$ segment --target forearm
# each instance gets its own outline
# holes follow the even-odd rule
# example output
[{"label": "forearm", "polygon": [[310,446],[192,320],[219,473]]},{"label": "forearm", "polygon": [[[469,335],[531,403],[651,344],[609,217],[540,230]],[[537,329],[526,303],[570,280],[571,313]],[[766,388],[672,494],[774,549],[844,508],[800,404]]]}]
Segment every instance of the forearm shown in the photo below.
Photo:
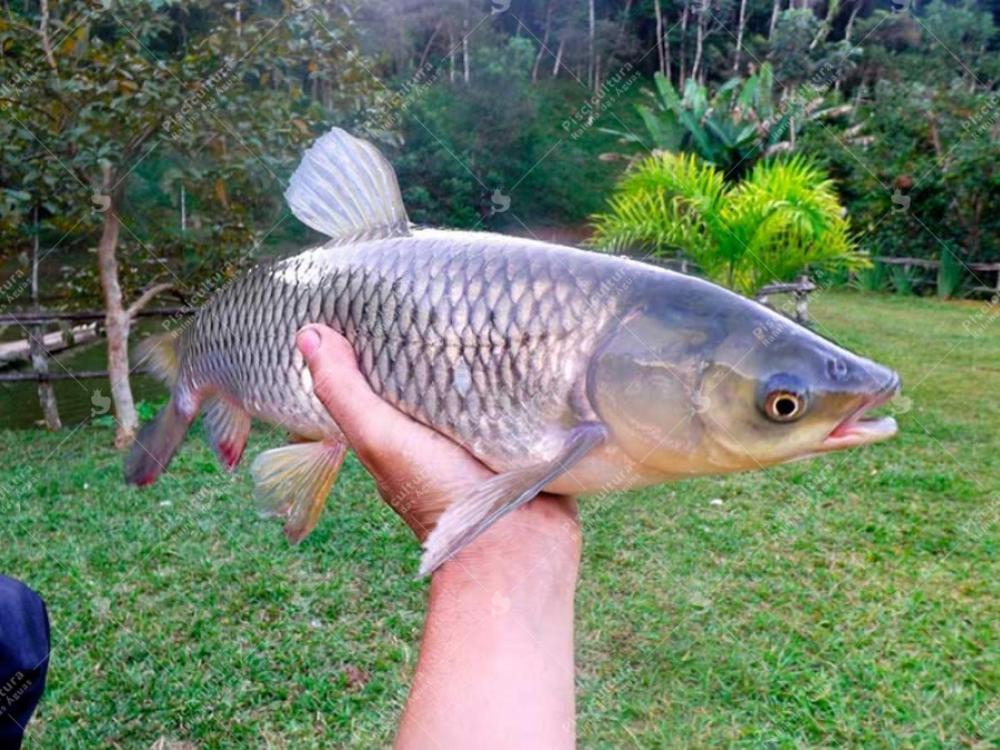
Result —
[{"label": "forearm", "polygon": [[431,584],[429,608],[418,666],[397,741],[398,748],[474,747],[479,748],[570,748],[574,746],[573,600],[579,556],[579,536],[572,514],[558,504],[573,502],[563,498],[544,498],[530,504],[499,523],[435,574]]}]

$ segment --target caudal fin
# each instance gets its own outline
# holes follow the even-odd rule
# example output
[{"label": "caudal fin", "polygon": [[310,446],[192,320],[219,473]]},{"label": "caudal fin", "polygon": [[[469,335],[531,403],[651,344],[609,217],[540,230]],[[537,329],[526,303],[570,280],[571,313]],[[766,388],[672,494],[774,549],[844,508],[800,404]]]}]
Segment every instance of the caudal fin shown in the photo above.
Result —
[{"label": "caudal fin", "polygon": [[143,426],[133,444],[125,461],[124,472],[126,482],[137,486],[144,486],[152,483],[167,466],[183,439],[193,419],[185,416],[172,398],[153,420]]},{"label": "caudal fin", "polygon": [[177,380],[179,369],[179,364],[177,348],[179,335],[176,331],[150,336],[139,343],[134,359],[136,366],[143,366],[145,370],[165,384],[172,386]]}]

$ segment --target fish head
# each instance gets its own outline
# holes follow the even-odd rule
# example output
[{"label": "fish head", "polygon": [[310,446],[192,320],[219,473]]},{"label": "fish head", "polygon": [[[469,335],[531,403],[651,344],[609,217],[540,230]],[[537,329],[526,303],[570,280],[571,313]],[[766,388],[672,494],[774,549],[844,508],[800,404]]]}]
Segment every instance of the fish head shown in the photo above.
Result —
[{"label": "fish head", "polygon": [[633,461],[665,476],[684,476],[756,469],[887,439],[897,432],[892,417],[868,418],[865,413],[891,399],[899,390],[900,378],[893,370],[849,351],[761,305],[705,283],[697,282],[697,294],[653,301],[637,309],[618,326],[592,360],[588,390],[590,400],[616,442]]}]

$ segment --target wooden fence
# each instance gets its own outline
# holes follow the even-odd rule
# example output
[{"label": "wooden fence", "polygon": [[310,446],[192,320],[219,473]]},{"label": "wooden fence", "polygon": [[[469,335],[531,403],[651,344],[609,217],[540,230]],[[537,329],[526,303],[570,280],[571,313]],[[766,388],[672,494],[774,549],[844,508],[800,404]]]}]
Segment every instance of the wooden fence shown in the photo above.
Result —
[{"label": "wooden fence", "polygon": [[[0,344],[0,367],[21,360],[30,361],[32,369],[28,371],[0,372],[0,383],[33,381],[39,384],[39,396],[48,425],[53,429],[60,424],[54,393],[49,385],[52,381],[109,378],[108,370],[50,370],[48,361],[52,354],[98,340],[103,334],[103,322],[106,316],[103,311],[52,312],[38,310],[19,313],[0,314],[0,325],[18,325],[26,332],[27,338]],[[171,307],[152,310],[137,310],[130,315],[131,319],[143,317],[180,317],[194,314],[196,307]],[[43,326],[54,322],[82,324],[46,333]]]},{"label": "wooden fence", "polygon": [[[961,262],[962,267],[981,283],[970,290],[976,293],[1000,294],[1000,262],[982,263],[983,262],[967,263]],[[918,268],[937,272],[941,265],[939,261],[918,258],[900,257],[875,257],[871,260],[878,263],[901,266],[905,269]],[[986,284],[986,278],[991,274],[995,274],[993,286]]]}]

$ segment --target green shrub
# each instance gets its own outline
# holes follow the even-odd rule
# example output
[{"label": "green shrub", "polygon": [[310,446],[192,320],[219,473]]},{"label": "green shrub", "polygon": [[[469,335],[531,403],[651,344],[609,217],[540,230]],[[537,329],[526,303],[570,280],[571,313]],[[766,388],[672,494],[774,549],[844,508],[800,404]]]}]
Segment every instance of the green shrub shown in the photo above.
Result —
[{"label": "green shrub", "polygon": [[602,249],[639,251],[661,256],[683,256],[695,262],[707,277],[748,295],[773,281],[789,281],[809,269],[861,268],[869,261],[854,245],[832,182],[808,160],[800,157],[758,163],[745,180],[735,185],[726,182],[720,170],[692,155],[664,153],[642,161],[621,180],[610,199],[608,212],[593,216],[594,235],[590,243]]},{"label": "green shrub", "polygon": [[398,123],[402,142],[393,159],[409,215],[418,224],[523,232],[526,226],[583,224],[589,215],[600,208],[621,166],[601,161],[598,156],[607,150],[613,139],[599,129],[600,110],[591,124],[582,113],[590,106],[577,81],[551,80],[531,82],[532,49],[526,38],[512,39],[500,48],[485,46],[475,54],[475,72],[470,84],[440,80],[407,93]]},{"label": "green shrub", "polygon": [[888,282],[887,266],[876,261],[867,268],[860,268],[854,272],[852,285],[861,291],[870,292],[879,292],[883,291],[887,288]]},{"label": "green shrub", "polygon": [[950,248],[941,252],[940,263],[937,274],[937,292],[938,296],[946,299],[958,296],[964,283],[965,271],[963,264]]},{"label": "green shrub", "polygon": [[898,265],[894,265],[889,268],[889,273],[893,289],[896,293],[904,295],[912,295],[916,293],[916,285],[918,281],[918,272],[914,269],[909,267]]},{"label": "green shrub", "polygon": [[[828,106],[826,93],[808,85],[780,92],[770,63],[764,63],[758,72],[746,78],[732,77],[713,91],[709,87],[692,79],[686,79],[681,93],[658,71],[654,76],[655,92],[645,92],[652,105],[641,104],[636,107],[646,133],[641,136],[630,130],[606,129],[624,143],[640,144],[645,150],[647,139],[655,149],[692,153],[722,169],[726,180],[740,180],[758,161],[774,154],[791,152],[796,149],[794,132],[800,133],[813,122],[826,127],[824,121],[840,119],[853,112],[853,105]],[[858,135],[845,132],[840,136],[851,143]]]}]

